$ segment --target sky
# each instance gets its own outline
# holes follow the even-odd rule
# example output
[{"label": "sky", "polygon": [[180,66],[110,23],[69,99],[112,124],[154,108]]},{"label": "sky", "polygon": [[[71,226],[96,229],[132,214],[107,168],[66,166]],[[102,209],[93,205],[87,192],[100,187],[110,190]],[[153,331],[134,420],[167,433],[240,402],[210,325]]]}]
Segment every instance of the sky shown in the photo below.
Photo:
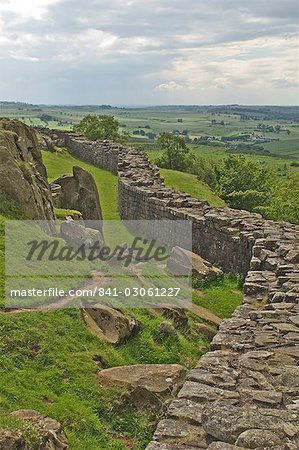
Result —
[{"label": "sky", "polygon": [[256,104],[289,105],[298,104],[298,0],[69,0],[0,0],[0,100],[52,104],[101,104],[124,105],[185,104]]}]

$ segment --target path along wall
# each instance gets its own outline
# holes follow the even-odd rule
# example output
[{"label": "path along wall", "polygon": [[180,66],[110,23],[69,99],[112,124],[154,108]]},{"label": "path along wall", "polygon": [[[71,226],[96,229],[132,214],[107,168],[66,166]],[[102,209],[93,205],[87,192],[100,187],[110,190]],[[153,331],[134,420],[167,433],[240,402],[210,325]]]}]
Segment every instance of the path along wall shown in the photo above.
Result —
[{"label": "path along wall", "polygon": [[[282,450],[283,449],[299,449],[299,227],[288,223],[267,221],[258,215],[226,208],[212,208],[206,203],[164,186],[158,170],[139,150],[123,147],[110,142],[90,142],[71,134],[58,133],[59,138],[63,139],[70,152],[77,157],[118,174],[120,215],[122,219],[187,219],[193,222],[193,250],[208,260],[224,269],[246,275],[243,304],[235,310],[231,319],[224,320],[211,344],[211,350],[199,362],[196,368],[190,371],[178,396],[171,404],[167,416],[159,423],[152,442],[146,450],[194,450],[200,448],[214,450],[225,450],[242,448]],[[169,236],[163,234],[161,238],[167,240]]]}]

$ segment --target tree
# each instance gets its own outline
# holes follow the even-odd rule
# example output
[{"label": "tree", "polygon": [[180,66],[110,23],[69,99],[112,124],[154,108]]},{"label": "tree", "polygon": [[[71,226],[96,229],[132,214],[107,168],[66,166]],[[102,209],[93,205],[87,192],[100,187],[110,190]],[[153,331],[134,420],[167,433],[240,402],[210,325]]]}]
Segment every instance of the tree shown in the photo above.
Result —
[{"label": "tree", "polygon": [[271,201],[268,205],[258,208],[257,211],[261,213],[266,217],[273,220],[285,220],[299,225],[299,210],[298,206],[299,190],[299,172],[288,174],[288,179],[277,178],[276,182],[272,184],[270,193]]},{"label": "tree", "polygon": [[160,149],[163,153],[155,162],[161,167],[176,170],[183,171],[187,171],[194,159],[193,155],[190,153],[188,148],[184,140],[181,136],[176,136],[169,132],[165,132],[158,136],[157,142]]},{"label": "tree", "polygon": [[242,156],[230,156],[224,160],[222,164],[215,169],[217,184],[217,190],[220,197],[226,201],[231,207],[239,209],[245,209],[249,211],[255,211],[257,207],[268,204],[270,200],[270,188],[273,181],[272,173],[262,164],[258,164],[251,161]]},{"label": "tree", "polygon": [[82,134],[91,140],[105,140],[107,139],[119,142],[123,142],[127,139],[127,134],[123,134],[119,132],[119,122],[113,116],[107,115],[101,115],[97,116],[87,115],[78,124],[73,127],[74,131]]}]

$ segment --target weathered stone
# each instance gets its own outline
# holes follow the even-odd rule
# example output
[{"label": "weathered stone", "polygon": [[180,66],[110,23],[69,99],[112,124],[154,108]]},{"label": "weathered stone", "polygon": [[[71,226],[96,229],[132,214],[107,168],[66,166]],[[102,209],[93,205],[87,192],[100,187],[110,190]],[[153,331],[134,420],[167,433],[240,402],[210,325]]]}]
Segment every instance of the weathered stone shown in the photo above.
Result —
[{"label": "weathered stone", "polygon": [[45,166],[43,165],[41,153],[35,132],[32,129],[20,122],[6,119],[0,119],[0,192],[9,200],[14,202],[27,219],[44,221],[43,229],[51,234],[55,234],[55,217],[53,208],[51,192],[48,184]]},{"label": "weathered stone", "polygon": [[194,445],[197,447],[206,448],[207,442],[206,440],[207,436],[204,430],[197,426],[189,424],[183,421],[171,419],[165,419],[160,421],[154,435],[154,439],[158,441],[168,440],[178,440],[178,442],[185,442],[189,445]]},{"label": "weathered stone", "polygon": [[146,448],[146,450],[198,450],[199,446],[195,447],[189,445],[179,444],[171,442],[170,443],[164,442],[151,442]]},{"label": "weathered stone", "polygon": [[24,450],[26,449],[26,445],[25,440],[21,433],[17,431],[13,430],[5,429],[0,429],[0,450]]},{"label": "weathered stone", "polygon": [[279,332],[283,333],[287,333],[292,332],[297,333],[299,332],[299,328],[294,325],[287,323],[273,323],[273,328],[277,329]]},{"label": "weathered stone", "polygon": [[257,409],[249,407],[238,407],[230,405],[229,406],[223,403],[214,403],[207,405],[202,414],[202,425],[206,432],[215,438],[228,443],[234,444],[238,438],[240,434],[249,429],[256,429],[285,432],[285,427],[289,426],[291,430],[293,426],[290,422],[296,417],[298,421],[298,415],[295,415],[291,412],[275,410],[263,408]]},{"label": "weathered stone", "polygon": [[228,371],[224,368],[217,373],[212,373],[212,370],[207,370],[195,368],[190,371],[189,372],[186,379],[189,381],[193,381],[202,383],[219,388],[224,389],[230,389],[236,386],[237,375],[238,377],[239,373],[233,370]]},{"label": "weathered stone", "polygon": [[174,247],[170,256],[167,261],[167,266],[171,273],[175,275],[187,275],[192,272],[192,276],[200,280],[207,279],[211,279],[215,278],[220,275],[221,275],[222,271],[217,268],[212,266],[212,264],[202,258],[198,255],[192,252],[179,247]]},{"label": "weathered stone", "polygon": [[244,449],[244,447],[241,447],[225,443],[221,442],[214,442],[208,446],[208,450],[247,450],[249,449]]},{"label": "weathered stone", "polygon": [[188,317],[183,309],[174,308],[169,306],[164,306],[161,311],[163,315],[164,316],[173,320],[174,324],[178,327],[182,327],[187,325],[188,321]]},{"label": "weathered stone", "polygon": [[139,330],[139,325],[136,319],[133,317],[120,311],[104,305],[97,305],[97,307],[89,308],[85,308],[83,311],[83,316],[85,321],[93,333],[107,342],[113,344],[119,344],[125,342]]},{"label": "weathered stone", "polygon": [[67,437],[60,423],[55,420],[45,416],[35,411],[31,410],[19,410],[11,413],[12,416],[18,419],[33,425],[36,431],[38,437],[39,443],[38,450],[66,450],[68,447],[68,442]]},{"label": "weathered stone", "polygon": [[186,381],[178,396],[179,398],[183,398],[204,401],[208,401],[212,402],[223,398],[235,400],[235,399],[239,399],[240,396],[238,392],[221,389],[207,385],[198,382]]},{"label": "weathered stone", "polygon": [[174,327],[171,322],[165,321],[158,326],[157,331],[160,335],[162,335],[175,336],[177,333],[176,329]]},{"label": "weathered stone", "polygon": [[210,341],[211,341],[216,334],[217,332],[215,329],[208,325],[202,323],[198,323],[194,326],[196,326],[197,331],[199,331],[204,337]]},{"label": "weathered stone", "polygon": [[251,429],[244,432],[240,434],[236,442],[237,446],[245,447],[251,449],[271,447],[278,445],[283,446],[284,443],[278,435],[271,431],[265,430],[255,429]]},{"label": "weathered stone", "polygon": [[292,263],[299,263],[299,249],[292,249],[286,256],[286,261],[288,261]]},{"label": "weathered stone", "polygon": [[195,423],[200,424],[201,422],[201,416],[204,405],[199,404],[187,399],[175,399],[171,404],[168,410],[168,417],[173,418],[182,419],[190,421],[191,423]]},{"label": "weathered stone", "polygon": [[84,169],[78,166],[73,166],[73,175],[64,175],[53,181],[52,186],[61,186],[61,189],[55,199],[55,206],[59,208],[75,210],[80,211],[87,227],[96,229],[102,232],[102,214],[98,191],[97,187],[92,175]]},{"label": "weathered stone", "polygon": [[263,403],[269,405],[279,405],[282,401],[282,394],[281,392],[277,392],[273,390],[264,390],[258,389],[260,390],[248,389],[242,389],[239,391],[242,396],[242,397],[247,398],[254,401],[258,403]]},{"label": "weathered stone", "polygon": [[150,392],[162,395],[169,395],[178,390],[185,376],[186,370],[183,366],[175,364],[138,364],[136,365],[116,367],[102,370],[98,375],[101,383],[116,384],[133,388],[138,387],[144,388]]},{"label": "weathered stone", "polygon": [[86,249],[91,248],[97,245],[100,249],[104,243],[102,233],[99,231],[91,228],[87,228],[83,225],[77,222],[78,221],[69,220],[61,223],[60,230],[61,236],[66,242],[70,247],[78,248],[83,245]]}]

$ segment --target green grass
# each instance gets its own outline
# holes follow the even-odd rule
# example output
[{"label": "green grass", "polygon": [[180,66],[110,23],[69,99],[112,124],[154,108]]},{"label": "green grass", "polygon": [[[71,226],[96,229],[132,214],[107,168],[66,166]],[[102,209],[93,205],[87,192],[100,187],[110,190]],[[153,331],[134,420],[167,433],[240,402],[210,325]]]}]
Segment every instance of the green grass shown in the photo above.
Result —
[{"label": "green grass", "polygon": [[229,318],[242,300],[242,293],[240,290],[240,281],[235,275],[224,275],[223,280],[215,284],[211,282],[210,286],[204,288],[200,290],[195,290],[193,296],[194,303],[210,310],[220,317],[223,318]]},{"label": "green grass", "polygon": [[170,187],[176,188],[183,192],[190,194],[191,196],[202,200],[206,200],[212,206],[225,206],[225,202],[218,197],[205,183],[198,180],[197,176],[190,174],[173,170],[165,169],[160,169],[160,173],[164,179],[166,185]]}]

